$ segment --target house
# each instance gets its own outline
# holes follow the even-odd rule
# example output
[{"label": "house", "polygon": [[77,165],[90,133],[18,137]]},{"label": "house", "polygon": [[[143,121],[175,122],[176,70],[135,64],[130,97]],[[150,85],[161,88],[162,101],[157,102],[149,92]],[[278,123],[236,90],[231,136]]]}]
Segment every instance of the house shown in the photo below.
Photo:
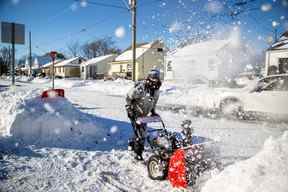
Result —
[{"label": "house", "polygon": [[[136,47],[136,62],[135,79],[138,80],[145,78],[145,77],[152,68],[156,68],[162,70],[163,72],[164,64],[164,44],[160,41],[159,40],[149,43],[138,44]],[[132,77],[132,50],[133,49],[129,48],[128,49],[118,56],[116,57],[114,61],[110,63],[111,67],[108,74],[114,77],[121,77],[131,79]]]},{"label": "house", "polygon": [[105,77],[103,76],[107,76],[110,69],[110,64],[116,57],[116,55],[112,54],[109,55],[101,56],[90,59],[82,63],[81,63],[80,67],[81,71],[81,78],[86,80],[87,79],[101,79]]},{"label": "house", "polygon": [[75,58],[68,59],[58,62],[54,66],[55,77],[67,78],[76,77],[80,77],[80,64],[85,60],[81,57],[73,57]]},{"label": "house", "polygon": [[[50,62],[49,62],[41,66],[41,72],[47,76],[51,76],[50,77],[52,76],[52,71],[53,65],[52,61]],[[64,60],[60,60],[58,59],[54,61],[54,68],[55,66],[55,65]]]},{"label": "house", "polygon": [[265,70],[264,75],[280,74],[284,73],[288,73],[288,31],[286,31],[286,32],[282,34],[278,40],[266,51],[265,62]]},{"label": "house", "polygon": [[185,47],[178,48],[167,53],[167,57],[165,59],[165,79],[170,80],[183,82],[184,81],[198,83],[210,83],[214,84],[216,82],[235,77],[242,69],[246,65],[251,63],[253,55],[253,50],[246,47],[240,43],[238,44],[234,42],[234,38],[228,38],[223,40],[209,40],[184,46]]},{"label": "house", "polygon": [[[40,69],[39,63],[37,57],[35,57],[31,67],[32,76],[37,76],[35,75],[41,72],[41,67]],[[20,74],[28,76],[29,74],[30,76],[30,71],[29,62],[27,58],[25,64],[22,68],[21,66],[19,73],[20,71]]]}]

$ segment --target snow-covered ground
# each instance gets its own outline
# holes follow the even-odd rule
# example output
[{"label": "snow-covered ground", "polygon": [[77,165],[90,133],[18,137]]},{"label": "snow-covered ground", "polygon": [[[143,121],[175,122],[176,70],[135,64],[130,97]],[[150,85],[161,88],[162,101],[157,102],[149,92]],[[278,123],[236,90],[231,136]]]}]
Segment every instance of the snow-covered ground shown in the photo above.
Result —
[{"label": "snow-covered ground", "polygon": [[[0,140],[0,191],[166,191],[172,191],[173,189],[168,181],[154,181],[148,178],[147,170],[144,164],[136,162],[126,148],[126,143],[131,133],[131,128],[125,112],[125,94],[133,84],[129,81],[91,81],[69,80],[56,80],[56,87],[65,89],[66,98],[43,100],[39,98],[41,91],[49,88],[51,82],[47,79],[35,79],[29,82],[16,82],[18,86],[11,88],[4,86],[10,83],[0,79],[0,129],[3,136]],[[171,130],[179,131],[181,122],[185,119],[191,119],[194,125],[195,135],[199,135],[215,141],[214,147],[219,170],[203,175],[195,189],[189,188],[188,191],[200,191],[204,184],[203,192],[210,191],[229,184],[236,187],[238,183],[231,182],[231,175],[238,180],[245,178],[247,188],[237,188],[233,191],[251,191],[251,186],[263,186],[268,191],[280,190],[287,176],[287,168],[281,164],[287,162],[287,133],[279,139],[267,139],[271,136],[280,137],[288,129],[288,125],[284,123],[257,121],[245,121],[231,120],[223,118],[213,119],[192,116],[187,113],[177,113],[164,108],[157,111]],[[187,104],[188,101],[197,102],[191,95],[201,98],[197,93],[213,96],[224,89],[209,89],[205,86],[179,85],[165,82],[160,96],[159,105],[166,106],[173,104]],[[247,180],[247,176],[256,178],[252,184]],[[281,167],[281,178],[275,177]],[[269,176],[274,176],[278,181],[268,180]],[[149,157],[149,152],[145,152],[145,159]],[[272,167],[268,168],[268,163],[273,163]],[[258,153],[262,148],[265,141],[263,151]],[[256,188],[259,192],[263,188]],[[261,171],[263,166],[264,176]]]}]

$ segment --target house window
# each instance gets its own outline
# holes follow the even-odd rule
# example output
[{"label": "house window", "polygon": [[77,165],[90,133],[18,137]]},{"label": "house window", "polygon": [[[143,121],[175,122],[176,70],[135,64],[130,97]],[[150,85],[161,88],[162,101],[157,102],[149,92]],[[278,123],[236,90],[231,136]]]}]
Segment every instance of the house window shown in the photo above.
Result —
[{"label": "house window", "polygon": [[157,52],[163,52],[163,48],[157,48]]},{"label": "house window", "polygon": [[172,71],[172,61],[169,61],[167,64],[167,71]]},{"label": "house window", "polygon": [[279,58],[279,74],[288,73],[288,58]]},{"label": "house window", "polygon": [[123,66],[121,65],[120,65],[120,72],[121,74],[123,70]]},{"label": "house window", "polygon": [[84,67],[83,65],[81,71],[84,72]]}]

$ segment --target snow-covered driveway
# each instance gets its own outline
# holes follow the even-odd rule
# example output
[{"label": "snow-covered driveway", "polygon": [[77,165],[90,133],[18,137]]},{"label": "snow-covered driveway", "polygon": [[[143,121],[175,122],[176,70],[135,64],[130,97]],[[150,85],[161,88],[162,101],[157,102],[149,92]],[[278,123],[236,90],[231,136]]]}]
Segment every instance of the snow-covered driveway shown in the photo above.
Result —
[{"label": "snow-covered driveway", "polygon": [[[17,140],[5,137],[0,139],[0,150],[1,156],[0,165],[0,191],[94,191],[161,191],[165,192],[173,190],[168,181],[160,182],[149,180],[146,168],[142,163],[136,163],[129,153],[124,147],[104,149],[95,147],[89,150],[84,148],[42,147],[38,145],[25,145]],[[287,124],[280,123],[258,122],[248,122],[223,119],[209,119],[201,117],[194,117],[179,113],[174,113],[170,111],[158,111],[163,118],[169,128],[179,131],[179,126],[184,119],[191,119],[195,128],[195,134],[215,140],[218,149],[217,156],[223,167],[236,161],[249,158],[260,150],[265,140],[270,136],[280,136],[288,128]],[[126,137],[122,138],[124,143],[128,136],[130,128],[126,115],[124,106],[125,100],[123,96],[97,91],[93,91],[82,86],[65,88],[65,93],[68,100],[76,108],[80,110],[82,115],[88,114],[93,116],[107,119],[115,122],[116,126],[122,124],[127,132]],[[22,83],[12,93],[11,90],[0,92],[1,96],[7,94],[6,100],[0,100],[0,111],[4,111],[7,103],[23,98],[17,95],[39,94],[41,89],[47,88],[48,84],[38,84]],[[194,191],[200,191],[200,187],[210,176],[202,177],[200,184]],[[105,137],[102,138],[108,143],[112,144],[117,142],[113,138]],[[11,98],[7,98],[13,94],[17,96]],[[146,152],[145,157],[149,156]]]}]

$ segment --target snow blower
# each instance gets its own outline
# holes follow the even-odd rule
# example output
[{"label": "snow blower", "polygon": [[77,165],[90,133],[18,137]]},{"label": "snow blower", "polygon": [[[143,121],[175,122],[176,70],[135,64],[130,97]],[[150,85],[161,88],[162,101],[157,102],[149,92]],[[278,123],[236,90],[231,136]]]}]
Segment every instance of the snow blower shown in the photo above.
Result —
[{"label": "snow blower", "polygon": [[171,132],[167,130],[163,121],[159,116],[154,116],[152,117],[139,118],[136,123],[143,123],[147,124],[152,122],[156,123],[158,122],[162,124],[162,128],[149,130],[147,131],[148,133],[147,139],[153,153],[150,157],[147,163],[148,174],[151,179],[156,180],[163,180],[168,179],[173,187],[182,188],[194,185],[198,176],[203,172],[209,168],[210,161],[203,158],[204,147],[202,143],[193,142],[191,120],[186,120],[181,124],[182,129],[181,133]]}]

